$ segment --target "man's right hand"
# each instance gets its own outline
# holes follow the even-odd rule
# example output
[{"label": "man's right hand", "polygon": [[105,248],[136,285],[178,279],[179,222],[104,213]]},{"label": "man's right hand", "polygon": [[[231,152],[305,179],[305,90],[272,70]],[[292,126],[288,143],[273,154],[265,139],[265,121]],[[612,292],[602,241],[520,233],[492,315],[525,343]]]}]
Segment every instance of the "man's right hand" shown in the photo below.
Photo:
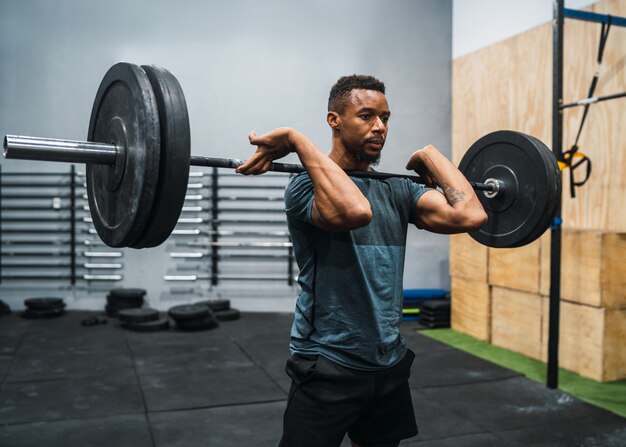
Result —
[{"label": "man's right hand", "polygon": [[295,146],[292,141],[292,136],[294,129],[283,127],[271,131],[261,136],[257,136],[254,131],[250,132],[249,137],[250,144],[257,146],[257,150],[246,162],[236,169],[236,172],[245,175],[257,175],[262,174],[268,171],[272,162],[284,157],[295,150]]}]

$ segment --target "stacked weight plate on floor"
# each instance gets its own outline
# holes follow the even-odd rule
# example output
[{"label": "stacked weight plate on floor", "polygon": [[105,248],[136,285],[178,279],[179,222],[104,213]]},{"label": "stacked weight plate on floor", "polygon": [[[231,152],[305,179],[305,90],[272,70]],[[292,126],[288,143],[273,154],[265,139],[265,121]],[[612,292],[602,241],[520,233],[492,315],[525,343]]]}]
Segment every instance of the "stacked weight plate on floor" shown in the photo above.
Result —
[{"label": "stacked weight plate on floor", "polygon": [[162,318],[157,310],[150,308],[133,308],[129,309],[123,309],[118,312],[118,317],[124,327],[132,331],[145,332],[155,332],[169,329],[169,322],[167,318]]},{"label": "stacked weight plate on floor", "polygon": [[206,305],[196,303],[196,304],[177,305],[169,309],[168,314],[175,322],[178,329],[186,331],[207,330],[215,328],[218,326],[218,322],[214,315],[213,311]]},{"label": "stacked weight plate on floor", "polygon": [[65,308],[66,306],[62,298],[31,298],[24,301],[26,308],[22,315],[23,318],[32,319],[40,319],[57,317],[65,313]]},{"label": "stacked weight plate on floor", "polygon": [[236,320],[240,318],[240,310],[230,307],[230,300],[224,299],[216,299],[212,300],[206,300],[197,302],[196,304],[204,305],[208,307],[212,310],[215,317],[218,321],[231,321]]},{"label": "stacked weight plate on floor", "polygon": [[421,324],[429,328],[435,328],[450,327],[450,317],[451,305],[449,300],[433,300],[422,303],[419,315]]},{"label": "stacked weight plate on floor", "polygon": [[188,181],[190,153],[189,121],[183,92],[175,77],[165,69],[153,66],[139,66],[128,63],[117,63],[106,73],[100,85],[93,104],[87,140],[116,145],[118,150],[115,165],[87,165],[86,172],[90,214],[99,237],[109,246],[140,248],[154,247],[165,241],[175,226],[182,209]]},{"label": "stacked weight plate on floor", "polygon": [[502,189],[495,197],[489,198],[485,193],[476,192],[488,216],[488,222],[479,230],[469,233],[471,237],[480,243],[491,247],[502,248],[518,247],[533,241],[549,228],[556,214],[561,194],[561,177],[557,162],[552,152],[541,142],[535,138],[516,131],[503,130],[491,133],[477,140],[462,158],[459,168],[469,181],[485,182],[489,179],[497,179],[502,182]]},{"label": "stacked weight plate on floor", "polygon": [[143,306],[146,293],[146,289],[134,288],[118,288],[114,289],[111,289],[107,297],[107,303],[105,307],[105,311],[109,317],[116,318],[121,310],[139,308]]}]

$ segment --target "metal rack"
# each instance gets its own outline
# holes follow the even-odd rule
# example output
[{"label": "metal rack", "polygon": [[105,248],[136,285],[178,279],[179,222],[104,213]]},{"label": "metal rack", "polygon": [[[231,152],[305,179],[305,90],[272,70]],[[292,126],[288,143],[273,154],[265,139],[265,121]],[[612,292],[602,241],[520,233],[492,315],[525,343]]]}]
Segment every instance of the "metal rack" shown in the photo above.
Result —
[{"label": "metal rack", "polygon": [[[257,183],[254,178],[243,179],[240,175],[221,173],[217,167],[208,172],[191,172],[190,185],[198,180],[198,194],[188,194],[186,201],[192,199],[195,203],[185,203],[185,208],[198,213],[193,217],[179,220],[179,224],[173,233],[176,243],[175,251],[169,253],[170,258],[180,262],[172,272],[164,276],[165,281],[206,281],[215,286],[225,281],[286,281],[289,286],[294,285],[294,255],[283,209],[282,192],[290,176],[282,174],[267,174]],[[207,271],[207,274],[190,274],[189,270]],[[255,274],[241,274],[246,270],[255,270]],[[271,271],[258,272],[260,265]],[[188,228],[183,224],[195,224],[193,228]]]},{"label": "metal rack", "polygon": [[[0,168],[0,282],[38,281],[68,283],[100,281],[119,281],[123,276],[117,271],[124,266],[120,263],[101,263],[93,261],[99,254],[90,248],[99,245],[84,227],[88,206],[78,204],[83,198],[83,181],[72,164],[68,172],[49,173],[33,172],[3,172]],[[116,257],[122,257],[122,252],[106,252],[107,257],[114,253]]]}]

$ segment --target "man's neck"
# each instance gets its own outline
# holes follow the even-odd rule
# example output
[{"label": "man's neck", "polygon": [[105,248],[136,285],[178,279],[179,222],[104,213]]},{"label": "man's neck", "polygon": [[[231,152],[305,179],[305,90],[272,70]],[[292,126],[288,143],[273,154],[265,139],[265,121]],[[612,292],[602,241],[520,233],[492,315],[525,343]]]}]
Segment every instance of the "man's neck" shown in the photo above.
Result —
[{"label": "man's neck", "polygon": [[340,167],[345,170],[349,170],[368,171],[370,167],[370,162],[358,160],[354,155],[347,151],[340,141],[333,140],[329,154],[329,158],[335,162]]}]

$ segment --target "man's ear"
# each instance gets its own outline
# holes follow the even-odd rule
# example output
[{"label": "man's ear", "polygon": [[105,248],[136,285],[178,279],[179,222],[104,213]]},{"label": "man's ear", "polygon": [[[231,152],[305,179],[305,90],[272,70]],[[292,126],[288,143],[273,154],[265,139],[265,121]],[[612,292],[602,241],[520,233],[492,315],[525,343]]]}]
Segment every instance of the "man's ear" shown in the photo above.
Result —
[{"label": "man's ear", "polygon": [[337,130],[341,123],[340,115],[336,112],[330,111],[327,114],[327,122],[331,128],[331,129],[336,130]]}]

